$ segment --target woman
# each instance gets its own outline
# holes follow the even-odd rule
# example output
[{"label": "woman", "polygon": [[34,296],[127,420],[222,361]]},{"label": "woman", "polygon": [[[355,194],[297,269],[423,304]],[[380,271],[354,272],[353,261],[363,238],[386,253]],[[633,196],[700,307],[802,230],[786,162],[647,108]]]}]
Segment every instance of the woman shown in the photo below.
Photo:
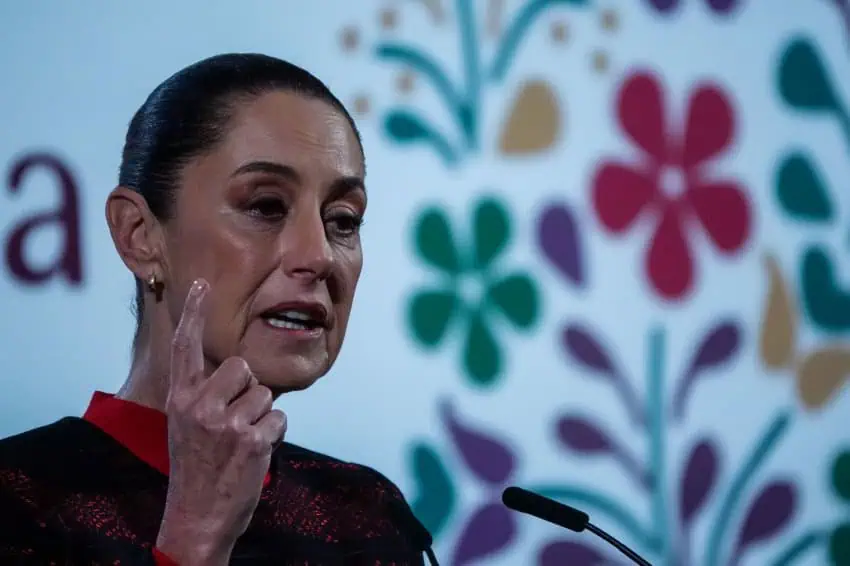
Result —
[{"label": "woman", "polygon": [[286,425],[285,415],[271,406],[285,392],[306,389],[329,370],[340,352],[362,264],[359,230],[366,208],[364,156],[356,126],[344,107],[317,78],[290,63],[262,55],[230,54],[203,60],[171,76],[153,92],[129,124],[118,183],[106,201],[106,218],[117,252],[136,279],[138,324],[129,376],[115,396],[96,391],[83,419],[71,418],[0,441],[0,564],[177,564],[181,566],[239,564],[420,564],[430,538],[414,518],[397,487],[372,469],[332,459],[282,441]]}]

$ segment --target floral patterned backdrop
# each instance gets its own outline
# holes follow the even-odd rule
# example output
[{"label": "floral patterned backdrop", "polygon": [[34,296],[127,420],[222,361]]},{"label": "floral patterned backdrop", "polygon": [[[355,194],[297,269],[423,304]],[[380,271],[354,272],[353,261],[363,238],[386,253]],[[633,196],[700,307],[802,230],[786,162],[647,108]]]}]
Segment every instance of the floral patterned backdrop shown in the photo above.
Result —
[{"label": "floral patterned backdrop", "polygon": [[[659,566],[850,565],[850,398],[845,392],[850,366],[850,5],[846,0],[512,0],[341,1],[331,9],[281,2],[248,2],[245,8],[139,7],[58,9],[0,8],[7,48],[0,65],[21,84],[6,87],[0,112],[9,127],[0,135],[0,158],[7,161],[3,287],[5,387],[17,393],[0,399],[0,434],[10,434],[69,413],[79,413],[93,388],[114,390],[123,377],[132,322],[126,311],[132,283],[110,251],[101,216],[103,198],[113,183],[123,127],[148,90],[178,67],[217,51],[262,51],[290,59],[320,74],[348,103],[363,130],[369,168],[370,206],[364,238],[367,264],[344,354],[333,372],[310,392],[279,401],[292,422],[291,440],[374,466],[397,481],[432,534],[444,564],[615,564],[620,556],[589,535],[574,535],[509,512],[500,503],[501,489],[515,484],[575,505]],[[141,49],[145,20],[165,13],[162,45]],[[119,85],[102,82],[119,59],[128,78]],[[107,341],[81,338],[81,319]],[[33,37],[49,47],[18,56]],[[207,30],[189,41],[186,26]]]}]

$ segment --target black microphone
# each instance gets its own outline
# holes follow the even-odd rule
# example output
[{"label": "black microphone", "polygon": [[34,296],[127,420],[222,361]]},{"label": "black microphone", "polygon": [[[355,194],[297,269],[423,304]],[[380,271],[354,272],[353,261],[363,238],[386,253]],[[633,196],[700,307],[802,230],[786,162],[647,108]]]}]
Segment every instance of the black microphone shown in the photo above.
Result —
[{"label": "black microphone", "polygon": [[530,515],[550,523],[558,525],[578,533],[582,532],[586,529],[606,541],[639,566],[652,566],[651,564],[623,543],[602,529],[590,522],[588,514],[565,504],[518,487],[508,487],[503,491],[502,501],[505,506],[515,511]]},{"label": "black microphone", "polygon": [[440,566],[432,548],[433,540],[431,535],[421,522],[417,519],[408,505],[399,501],[390,504],[392,513],[400,525],[402,531],[418,549],[425,552],[430,566]]}]

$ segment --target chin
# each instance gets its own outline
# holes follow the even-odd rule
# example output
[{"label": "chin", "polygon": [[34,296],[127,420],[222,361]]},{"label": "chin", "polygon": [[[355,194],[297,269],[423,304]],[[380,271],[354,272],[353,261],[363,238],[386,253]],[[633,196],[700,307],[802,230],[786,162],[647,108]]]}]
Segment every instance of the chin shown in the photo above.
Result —
[{"label": "chin", "polygon": [[270,359],[258,360],[253,364],[249,359],[249,365],[258,381],[277,394],[304,390],[311,386],[328,372],[330,365],[326,359],[321,360],[301,357],[287,357],[287,359]]}]

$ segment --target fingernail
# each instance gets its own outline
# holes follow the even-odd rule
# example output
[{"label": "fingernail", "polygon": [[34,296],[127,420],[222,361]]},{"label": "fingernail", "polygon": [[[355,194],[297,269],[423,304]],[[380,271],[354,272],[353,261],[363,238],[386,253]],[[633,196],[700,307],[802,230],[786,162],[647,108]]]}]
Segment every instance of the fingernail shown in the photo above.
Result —
[{"label": "fingernail", "polygon": [[207,285],[205,280],[199,278],[194,281],[190,290],[191,294],[195,294],[199,293],[206,288]]}]

